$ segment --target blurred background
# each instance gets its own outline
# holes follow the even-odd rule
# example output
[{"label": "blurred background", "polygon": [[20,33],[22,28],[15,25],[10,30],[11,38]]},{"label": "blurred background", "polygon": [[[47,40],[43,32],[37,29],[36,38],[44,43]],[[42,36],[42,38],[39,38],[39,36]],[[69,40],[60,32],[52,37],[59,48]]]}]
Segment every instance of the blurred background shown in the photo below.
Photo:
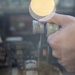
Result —
[{"label": "blurred background", "polygon": [[[33,59],[37,60],[42,57],[44,62],[46,59],[46,57],[48,61],[52,64],[58,67],[63,71],[63,67],[62,67],[58,64],[57,59],[52,56],[51,49],[49,45],[47,43],[47,37],[44,35],[47,33],[43,33],[43,34],[33,32],[35,26],[33,24],[33,20],[34,20],[29,13],[29,4],[31,0],[0,0],[0,75],[10,75],[12,67],[13,68],[18,67],[22,69],[24,65],[24,62],[27,60]],[[75,16],[75,0],[55,0],[56,4],[56,12],[58,13],[70,15]],[[39,58],[38,55],[38,50],[42,50],[40,52]],[[46,51],[49,51],[49,54],[47,54],[48,52]],[[3,73],[4,71],[5,73],[5,74]],[[15,73],[14,75],[16,75]]]}]

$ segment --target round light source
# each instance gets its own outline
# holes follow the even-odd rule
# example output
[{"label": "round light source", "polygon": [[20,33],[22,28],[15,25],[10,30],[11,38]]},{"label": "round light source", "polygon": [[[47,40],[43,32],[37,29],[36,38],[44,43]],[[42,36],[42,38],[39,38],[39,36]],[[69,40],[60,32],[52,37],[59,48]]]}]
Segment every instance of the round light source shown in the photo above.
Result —
[{"label": "round light source", "polygon": [[47,17],[49,15],[53,16],[52,15],[52,12],[56,11],[55,10],[55,4],[54,0],[31,0],[30,6],[29,7],[29,11],[32,17],[38,20],[39,19]]}]

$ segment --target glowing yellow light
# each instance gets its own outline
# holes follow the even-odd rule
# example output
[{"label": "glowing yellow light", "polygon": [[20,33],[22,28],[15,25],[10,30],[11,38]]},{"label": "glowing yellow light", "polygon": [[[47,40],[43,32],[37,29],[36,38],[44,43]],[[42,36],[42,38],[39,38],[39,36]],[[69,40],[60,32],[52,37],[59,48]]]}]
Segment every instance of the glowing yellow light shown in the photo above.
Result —
[{"label": "glowing yellow light", "polygon": [[48,15],[54,10],[55,4],[54,0],[31,0],[30,6],[33,12],[39,16],[47,16]]}]

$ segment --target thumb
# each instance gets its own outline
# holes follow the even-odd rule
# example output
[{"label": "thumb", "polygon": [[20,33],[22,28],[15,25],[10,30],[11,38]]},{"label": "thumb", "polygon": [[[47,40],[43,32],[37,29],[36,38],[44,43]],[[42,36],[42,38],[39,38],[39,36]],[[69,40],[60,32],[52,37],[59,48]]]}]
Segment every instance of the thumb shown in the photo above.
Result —
[{"label": "thumb", "polygon": [[[53,17],[52,18],[48,20],[47,18],[40,19],[39,21],[42,22],[47,22],[54,23],[58,25],[65,26],[65,25],[69,25],[75,22],[75,17],[70,16],[68,15],[64,15],[55,13]],[[48,18],[50,16],[49,14]]]}]

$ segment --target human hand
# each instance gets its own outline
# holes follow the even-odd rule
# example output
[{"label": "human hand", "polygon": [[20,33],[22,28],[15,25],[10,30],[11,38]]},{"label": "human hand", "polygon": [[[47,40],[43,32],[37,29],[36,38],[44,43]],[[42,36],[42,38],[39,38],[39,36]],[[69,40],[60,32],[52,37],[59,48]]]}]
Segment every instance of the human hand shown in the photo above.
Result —
[{"label": "human hand", "polygon": [[50,46],[51,46],[53,50],[52,51],[53,57],[54,55],[57,59],[58,57],[58,61],[64,68],[65,66],[65,69],[69,72],[74,72],[75,70],[75,18],[71,16],[58,14],[55,13],[54,17],[51,19],[47,21],[46,19],[41,19],[38,21],[43,22],[51,22],[62,26],[63,27],[56,32],[52,34],[48,37],[48,42]]}]

